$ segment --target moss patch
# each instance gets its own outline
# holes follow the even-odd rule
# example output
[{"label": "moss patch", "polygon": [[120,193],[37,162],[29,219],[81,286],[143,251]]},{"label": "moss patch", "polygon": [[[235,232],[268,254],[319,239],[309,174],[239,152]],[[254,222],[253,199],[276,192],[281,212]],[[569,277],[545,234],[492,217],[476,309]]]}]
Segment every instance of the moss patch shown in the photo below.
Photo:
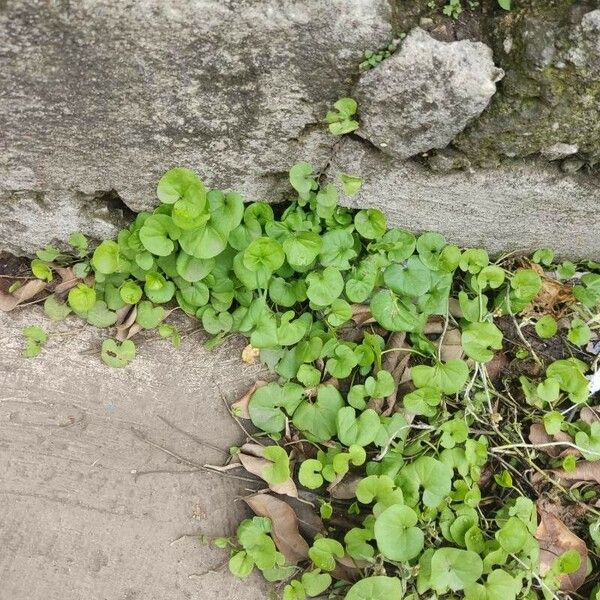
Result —
[{"label": "moss patch", "polygon": [[539,2],[534,0],[525,7],[495,18],[487,24],[486,36],[493,49],[496,63],[507,72],[489,108],[455,140],[455,145],[475,161],[482,163],[495,163],[503,156],[521,157],[537,153],[556,143],[577,144],[581,155],[594,164],[600,155],[600,124],[596,117],[600,108],[600,84],[594,71],[600,61],[600,56],[594,55],[581,26],[581,18],[592,7],[569,0]]}]

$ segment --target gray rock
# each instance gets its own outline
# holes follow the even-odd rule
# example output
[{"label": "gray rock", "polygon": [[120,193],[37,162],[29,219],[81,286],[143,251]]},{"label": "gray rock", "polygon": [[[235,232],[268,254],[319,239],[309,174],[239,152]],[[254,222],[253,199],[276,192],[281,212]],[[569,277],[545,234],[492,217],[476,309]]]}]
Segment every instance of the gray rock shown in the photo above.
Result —
[{"label": "gray rock", "polygon": [[567,157],[577,153],[578,152],[578,148],[577,144],[570,144],[558,142],[550,146],[545,147],[541,149],[541,153],[543,157],[550,161],[559,160]]},{"label": "gray rock", "polygon": [[37,250],[51,243],[66,248],[64,243],[72,232],[79,231],[94,239],[105,239],[115,237],[119,230],[130,223],[130,211],[120,203],[114,194],[86,194],[65,190],[61,191],[40,192],[22,191],[2,194],[0,202],[0,248],[18,255],[31,255]]},{"label": "gray rock", "polygon": [[562,171],[569,174],[574,174],[585,166],[585,161],[576,158],[573,158],[562,161],[560,166]]},{"label": "gray rock", "polygon": [[496,90],[495,84],[504,73],[494,66],[491,50],[484,44],[468,41],[446,43],[438,41],[420,28],[416,28],[407,37],[394,55],[361,77],[354,94],[359,104],[360,126],[357,133],[387,153],[402,159],[436,148],[444,148],[474,118],[482,113]]},{"label": "gray rock", "polygon": [[412,159],[400,162],[359,141],[345,140],[334,157],[329,174],[334,179],[340,171],[364,177],[364,182],[357,196],[345,200],[347,205],[355,207],[378,207],[384,211],[392,225],[418,231],[440,231],[449,241],[466,246],[484,246],[493,254],[509,251],[532,251],[540,247],[552,247],[560,257],[600,259],[600,189],[596,178],[582,173],[570,176],[562,172],[557,165],[534,159],[505,165],[497,169],[435,173]]},{"label": "gray rock", "polygon": [[446,172],[458,169],[470,169],[471,163],[467,157],[462,153],[451,148],[445,148],[435,153],[427,159],[427,164],[432,171],[439,172]]},{"label": "gray rock", "polygon": [[[131,209],[138,210],[154,205],[156,181],[165,170],[178,164],[195,169],[210,186],[238,189],[251,200],[276,195],[286,188],[284,173],[297,160],[307,160],[324,167],[335,140],[322,124],[325,112],[337,98],[347,95],[365,49],[386,46],[392,38],[388,0],[347,0],[342,11],[338,0],[181,0],[173,3],[156,0],[83,0],[76,2],[46,2],[34,0],[13,0],[0,3],[0,204],[7,202],[15,191],[27,198],[39,193],[64,197],[114,189]],[[38,216],[42,228],[55,228],[52,207]],[[7,239],[1,237],[0,245],[27,248],[28,237]],[[23,234],[34,238],[35,230]]]}]

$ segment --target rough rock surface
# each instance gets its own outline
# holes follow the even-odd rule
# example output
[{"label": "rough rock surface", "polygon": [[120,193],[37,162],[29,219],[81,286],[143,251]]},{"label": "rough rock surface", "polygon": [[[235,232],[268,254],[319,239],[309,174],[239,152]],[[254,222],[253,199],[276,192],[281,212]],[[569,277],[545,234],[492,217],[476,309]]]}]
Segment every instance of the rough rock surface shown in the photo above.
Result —
[{"label": "rough rock surface", "polygon": [[100,239],[114,238],[119,230],[130,223],[130,212],[114,194],[88,195],[67,190],[46,192],[33,192],[29,191],[0,193],[0,248],[16,254],[31,254],[48,243],[65,242],[73,231],[80,231],[89,236]]},{"label": "rough rock surface", "polygon": [[[41,0],[15,0],[0,3],[0,220],[5,219],[7,197],[14,192],[94,195],[98,191],[115,190],[130,208],[137,210],[154,205],[156,180],[169,166],[186,165],[203,175],[213,187],[231,187],[254,199],[281,191],[282,175],[294,162],[303,159],[323,166],[335,141],[320,124],[329,105],[348,92],[364,50],[387,45],[391,37],[390,10],[387,0],[185,0],[169,3],[158,0],[84,0],[76,2],[48,2]],[[0,243],[16,246],[19,238],[5,240],[3,231]]]},{"label": "rough rock surface", "polygon": [[[87,326],[76,338],[72,334],[82,325],[76,318],[52,325],[37,306],[0,315],[0,382],[0,580],[1,600],[262,600],[268,596],[268,585],[256,575],[243,582],[231,576],[226,568],[227,552],[201,543],[198,536],[232,535],[240,520],[252,514],[239,499],[254,485],[217,474],[196,471],[133,435],[134,428],[153,441],[197,463],[223,464],[230,446],[239,444],[243,435],[225,409],[219,390],[231,401],[264,374],[259,367],[244,365],[239,358],[243,344],[233,339],[214,351],[203,350],[198,334],[185,338],[178,351],[163,340],[141,343],[137,360],[124,369],[110,369],[102,364],[98,352],[99,331]],[[52,338],[36,360],[21,359],[22,326],[35,323],[54,333],[62,331],[71,334]],[[188,436],[168,425],[161,417],[192,435]],[[220,452],[204,444],[224,449]]]},{"label": "rough rock surface", "polygon": [[402,159],[433,149],[444,148],[474,118],[482,113],[496,90],[496,83],[504,73],[494,66],[491,50],[485,44],[467,41],[446,43],[438,41],[420,28],[415,28],[406,38],[397,52],[361,77],[353,94],[359,104],[361,126],[357,133],[387,153]]},{"label": "rough rock surface", "polygon": [[596,0],[567,1],[531,0],[517,4],[514,13],[506,14],[489,24],[492,34],[491,43],[496,63],[503,68],[506,74],[488,109],[462,133],[455,139],[456,146],[479,164],[497,164],[499,156],[522,157],[538,153],[557,144],[576,145],[581,157],[593,165],[600,160],[600,42],[600,11]]},{"label": "rough rock surface", "polygon": [[596,178],[582,173],[567,175],[555,165],[533,160],[504,165],[500,168],[436,173],[416,161],[399,162],[364,143],[354,140],[344,140],[329,171],[332,178],[342,171],[366,178],[358,194],[345,202],[354,207],[375,206],[385,211],[391,225],[419,231],[441,230],[450,241],[467,246],[484,246],[493,254],[514,250],[529,251],[548,246],[554,248],[559,256],[600,259],[600,239],[597,234],[600,229],[600,189]]}]

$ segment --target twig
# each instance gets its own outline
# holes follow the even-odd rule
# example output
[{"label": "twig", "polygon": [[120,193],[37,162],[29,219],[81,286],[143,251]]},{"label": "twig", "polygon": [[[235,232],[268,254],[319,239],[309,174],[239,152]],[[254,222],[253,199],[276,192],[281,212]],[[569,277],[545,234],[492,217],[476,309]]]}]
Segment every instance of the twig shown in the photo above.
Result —
[{"label": "twig", "polygon": [[246,430],[246,429],[239,419],[233,414],[229,405],[219,386],[217,385],[218,390],[221,398],[228,412],[240,428],[247,436],[250,439],[259,445],[264,447],[264,444]]},{"label": "twig", "polygon": [[207,468],[202,465],[184,457],[161,445],[149,439],[146,435],[132,427],[131,430],[136,437],[153,447],[154,447],[168,455],[174,458],[180,462],[196,469],[210,473],[217,473],[221,476],[239,480],[253,483],[257,483],[256,480],[244,477],[233,475],[228,473],[218,472],[211,469]]},{"label": "twig", "polygon": [[161,415],[156,416],[167,425],[176,431],[189,438],[193,441],[200,445],[202,445],[223,453],[228,454],[228,451],[224,449],[212,444],[208,442],[203,441],[193,434],[186,431],[176,425]]}]

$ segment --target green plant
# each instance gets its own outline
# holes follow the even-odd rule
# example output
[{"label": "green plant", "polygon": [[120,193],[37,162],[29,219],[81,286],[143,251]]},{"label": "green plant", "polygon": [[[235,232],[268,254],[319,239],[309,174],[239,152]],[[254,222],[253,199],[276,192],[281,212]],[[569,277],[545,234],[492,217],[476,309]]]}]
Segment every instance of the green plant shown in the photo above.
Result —
[{"label": "green plant", "polygon": [[[142,342],[151,330],[177,345],[181,336],[167,320],[174,309],[202,322],[213,346],[232,333],[243,334],[278,379],[255,389],[233,414],[251,420],[264,445],[233,451],[248,471],[260,477],[278,496],[261,493],[246,502],[261,515],[241,522],[233,539],[220,538],[214,543],[230,552],[229,569],[242,578],[258,568],[269,582],[279,582],[286,600],[300,599],[326,593],[351,600],[401,598],[531,599],[561,590],[562,576],[576,565],[568,543],[556,564],[542,565],[534,486],[521,473],[543,472],[563,508],[584,502],[552,477],[561,468],[570,473],[596,462],[600,454],[600,432],[583,411],[590,399],[587,362],[574,357],[537,358],[536,368],[517,369],[534,360],[533,343],[558,333],[558,323],[547,315],[536,320],[536,336],[527,337],[544,283],[541,264],[555,271],[549,252],[537,253],[538,266],[524,259],[491,259],[483,249],[460,249],[436,233],[416,234],[388,226],[385,215],[375,208],[355,211],[339,206],[335,184],[321,184],[310,163],[298,163],[290,171],[293,200],[276,216],[271,206],[260,202],[244,205],[239,194],[208,189],[192,171],[179,168],[167,172],[158,184],[159,207],[141,215],[114,240],[104,240],[92,251],[76,237],[74,258],[46,247],[34,267],[46,290],[56,289],[55,273],[71,268],[74,279],[69,290],[59,289],[45,300],[45,310],[53,321],[74,314],[96,327],[111,328],[115,335],[102,343],[101,358],[110,367],[126,368],[137,354],[133,338]],[[577,281],[579,301],[566,309],[571,326],[567,336],[581,357],[586,357],[582,344],[598,331],[598,267],[593,265]],[[309,543],[300,536],[293,509],[282,498],[307,492],[316,513],[327,521],[327,535],[316,535]],[[523,423],[539,426],[547,436],[568,435],[578,455],[570,460],[543,450],[565,442],[527,443]],[[48,336],[37,326],[26,329],[26,354],[36,355]],[[507,354],[516,373],[493,374],[494,363]],[[346,176],[344,193],[356,192],[360,178]],[[517,331],[506,341],[507,322]],[[349,585],[340,565],[357,581]],[[573,265],[570,278],[585,266]]]},{"label": "green plant", "polygon": [[359,124],[355,117],[358,108],[355,100],[348,97],[340,99],[334,103],[335,111],[329,111],[326,116],[325,120],[329,127],[329,131],[334,135],[341,135],[349,133],[358,129]]},{"label": "green plant", "polygon": [[[448,4],[443,7],[443,14],[452,18],[457,19],[463,11],[461,0],[448,0]],[[511,0],[497,0],[498,6],[507,11],[511,11]],[[469,0],[469,8],[472,10],[476,8],[480,2]],[[429,7],[434,8],[430,3]]]},{"label": "green plant", "polygon": [[452,17],[453,19],[457,19],[463,11],[461,0],[448,0],[448,4],[443,7],[443,13],[444,15]]},{"label": "green plant", "polygon": [[398,44],[398,40],[393,40],[388,46],[378,51],[366,50],[363,54],[363,60],[359,66],[360,71],[365,71],[375,67],[381,62],[391,56],[396,51]]}]

